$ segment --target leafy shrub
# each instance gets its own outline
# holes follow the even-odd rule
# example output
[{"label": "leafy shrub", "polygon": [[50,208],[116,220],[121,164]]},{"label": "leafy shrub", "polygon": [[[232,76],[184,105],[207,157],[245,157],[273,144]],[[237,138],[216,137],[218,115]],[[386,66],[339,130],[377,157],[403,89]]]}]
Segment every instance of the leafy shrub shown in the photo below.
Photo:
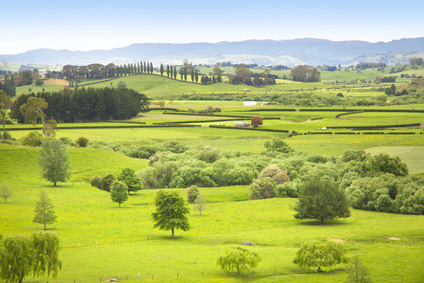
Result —
[{"label": "leafy shrub", "polygon": [[272,179],[268,177],[258,179],[254,181],[250,187],[250,199],[254,200],[259,199],[261,199],[272,198],[276,196],[276,186],[277,188],[276,182]]},{"label": "leafy shrub", "polygon": [[286,171],[281,169],[276,165],[275,164],[271,164],[266,167],[266,168],[262,170],[259,176],[259,178],[263,178],[268,177],[272,179],[276,182],[277,185],[290,181]]},{"label": "leafy shrub", "polygon": [[202,160],[208,163],[214,163],[219,158],[220,152],[219,150],[209,146],[204,146],[200,148],[198,157],[200,161],[201,160]]},{"label": "leafy shrub", "polygon": [[78,146],[79,147],[83,148],[87,147],[89,140],[87,138],[83,137],[79,137],[75,142]]},{"label": "leafy shrub", "polygon": [[58,139],[60,140],[59,141],[63,143],[61,144],[72,146],[76,146],[75,142],[70,139],[71,138],[66,137],[62,137]]},{"label": "leafy shrub", "polygon": [[20,141],[22,145],[33,146],[37,147],[40,146],[41,146],[43,138],[44,138],[42,134],[40,132],[34,131],[35,132],[31,132],[27,135],[22,138],[21,139]]},{"label": "leafy shrub", "polygon": [[102,179],[97,176],[95,176],[90,179],[90,184],[94,187],[101,189]]},{"label": "leafy shrub", "polygon": [[197,186],[193,185],[192,186],[188,188],[187,193],[187,199],[188,203],[192,204],[194,203],[196,199],[199,194],[199,191]]},{"label": "leafy shrub", "polygon": [[116,181],[116,178],[111,174],[109,174],[105,176],[101,179],[101,189],[106,191],[110,192],[110,188],[112,184]]},{"label": "leafy shrub", "polygon": [[297,198],[298,197],[297,190],[298,192],[298,187],[300,184],[300,182],[297,178],[297,180],[289,182],[286,182],[277,186],[277,192],[278,196],[283,197]]},{"label": "leafy shrub", "polygon": [[11,135],[8,131],[5,131],[4,135],[2,130],[0,133],[0,139],[9,140],[13,140],[12,136]]},{"label": "leafy shrub", "polygon": [[143,189],[143,186],[141,178],[137,175],[135,173],[133,169],[129,168],[124,168],[119,176],[118,175],[118,180],[122,182],[127,186],[128,194],[130,194],[130,192],[136,192]]}]

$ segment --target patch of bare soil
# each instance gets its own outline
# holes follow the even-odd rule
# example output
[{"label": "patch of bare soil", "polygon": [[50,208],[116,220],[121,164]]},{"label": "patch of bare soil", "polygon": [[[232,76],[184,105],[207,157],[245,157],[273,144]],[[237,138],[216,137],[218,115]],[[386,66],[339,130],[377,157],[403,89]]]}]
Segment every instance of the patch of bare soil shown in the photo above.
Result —
[{"label": "patch of bare soil", "polygon": [[328,238],[328,240],[331,240],[336,242],[340,242],[341,243],[346,242],[347,239],[345,240],[337,238]]},{"label": "patch of bare soil", "polygon": [[43,82],[47,85],[61,85],[65,86],[69,85],[69,82],[67,80],[61,79],[50,79]]},{"label": "patch of bare soil", "polygon": [[387,239],[392,240],[401,240],[401,238],[394,237],[390,237]]}]

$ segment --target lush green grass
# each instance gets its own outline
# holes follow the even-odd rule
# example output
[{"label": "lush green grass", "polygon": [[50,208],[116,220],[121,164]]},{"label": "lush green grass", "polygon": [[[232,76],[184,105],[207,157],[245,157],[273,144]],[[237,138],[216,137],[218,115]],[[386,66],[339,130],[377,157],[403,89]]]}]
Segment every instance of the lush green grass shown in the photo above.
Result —
[{"label": "lush green grass", "polygon": [[[0,145],[0,179],[13,188],[14,195],[10,203],[0,203],[0,230],[6,235],[19,233],[30,234],[40,226],[32,223],[33,211],[39,190],[44,189],[53,201],[58,217],[58,222],[51,226],[61,239],[63,248],[60,257],[64,264],[57,281],[62,282],[84,281],[91,282],[117,277],[136,281],[138,272],[144,280],[151,278],[161,281],[171,281],[178,280],[182,282],[191,281],[214,281],[225,280],[240,281],[239,277],[219,270],[215,265],[216,259],[231,245],[236,245],[248,239],[258,246],[249,248],[259,253],[263,259],[255,272],[255,277],[258,281],[313,282],[341,282],[347,277],[343,265],[319,274],[311,270],[301,270],[291,263],[301,242],[313,239],[339,238],[344,240],[350,256],[360,254],[376,282],[417,282],[422,278],[424,218],[420,216],[400,215],[353,210],[352,217],[346,220],[333,221],[333,226],[312,225],[307,221],[298,221],[293,218],[294,199],[274,199],[255,201],[248,201],[248,186],[217,188],[201,188],[200,192],[205,195],[208,207],[201,217],[193,210],[189,216],[192,230],[176,234],[183,237],[171,240],[169,231],[154,230],[150,214],[154,211],[153,201],[156,191],[143,191],[133,196],[120,208],[111,202],[109,194],[92,187],[84,181],[92,176],[112,173],[117,174],[124,166],[139,169],[147,166],[147,161],[131,159],[115,153],[92,149],[69,149],[71,165],[74,173],[70,182],[55,188],[48,183],[40,180],[37,164],[37,149]],[[401,241],[390,241],[387,237],[400,237]],[[185,195],[186,189],[180,189],[181,194]],[[43,277],[35,280],[47,280]]]}]

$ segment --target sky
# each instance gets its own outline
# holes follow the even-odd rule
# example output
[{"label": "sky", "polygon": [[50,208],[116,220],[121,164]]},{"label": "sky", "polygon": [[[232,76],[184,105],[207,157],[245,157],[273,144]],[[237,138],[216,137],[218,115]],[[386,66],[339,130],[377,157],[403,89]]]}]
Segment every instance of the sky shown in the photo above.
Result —
[{"label": "sky", "polygon": [[40,1],[0,0],[0,18],[2,25],[0,32],[0,54],[15,54],[41,48],[80,50],[109,49],[126,46],[136,43],[178,43],[201,42],[238,41],[252,39],[267,39],[280,40],[300,38],[322,38],[336,41],[349,40],[361,40],[373,42],[383,41],[387,42],[395,39],[424,37],[424,1],[420,0],[403,1],[379,0],[334,1],[326,0],[280,0],[254,1],[248,0],[176,1],[163,0],[139,1],[117,0],[113,1],[105,0]]}]

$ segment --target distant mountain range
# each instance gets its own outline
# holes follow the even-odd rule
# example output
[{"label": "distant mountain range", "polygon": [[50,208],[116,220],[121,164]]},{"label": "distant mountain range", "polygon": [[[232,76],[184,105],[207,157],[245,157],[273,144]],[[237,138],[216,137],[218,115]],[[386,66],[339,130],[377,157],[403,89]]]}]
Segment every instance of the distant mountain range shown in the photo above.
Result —
[{"label": "distant mountain range", "polygon": [[411,58],[424,56],[424,37],[418,38],[408,38],[386,42],[371,43],[364,41],[334,41],[308,38],[289,40],[249,40],[237,42],[197,43],[176,44],[162,43],[153,43],[133,44],[126,47],[107,50],[78,51],[45,49],[38,49],[14,55],[0,55],[0,61],[24,64],[39,64],[62,65],[70,64],[79,65],[94,63],[110,63],[121,64],[142,61],[151,61],[155,64],[181,64],[183,59],[187,59],[195,64],[212,64],[217,62],[248,63],[256,63],[260,65],[275,65],[279,64],[293,66],[301,64],[318,65],[349,65],[364,62],[384,62],[390,65],[398,63],[405,63]]}]

